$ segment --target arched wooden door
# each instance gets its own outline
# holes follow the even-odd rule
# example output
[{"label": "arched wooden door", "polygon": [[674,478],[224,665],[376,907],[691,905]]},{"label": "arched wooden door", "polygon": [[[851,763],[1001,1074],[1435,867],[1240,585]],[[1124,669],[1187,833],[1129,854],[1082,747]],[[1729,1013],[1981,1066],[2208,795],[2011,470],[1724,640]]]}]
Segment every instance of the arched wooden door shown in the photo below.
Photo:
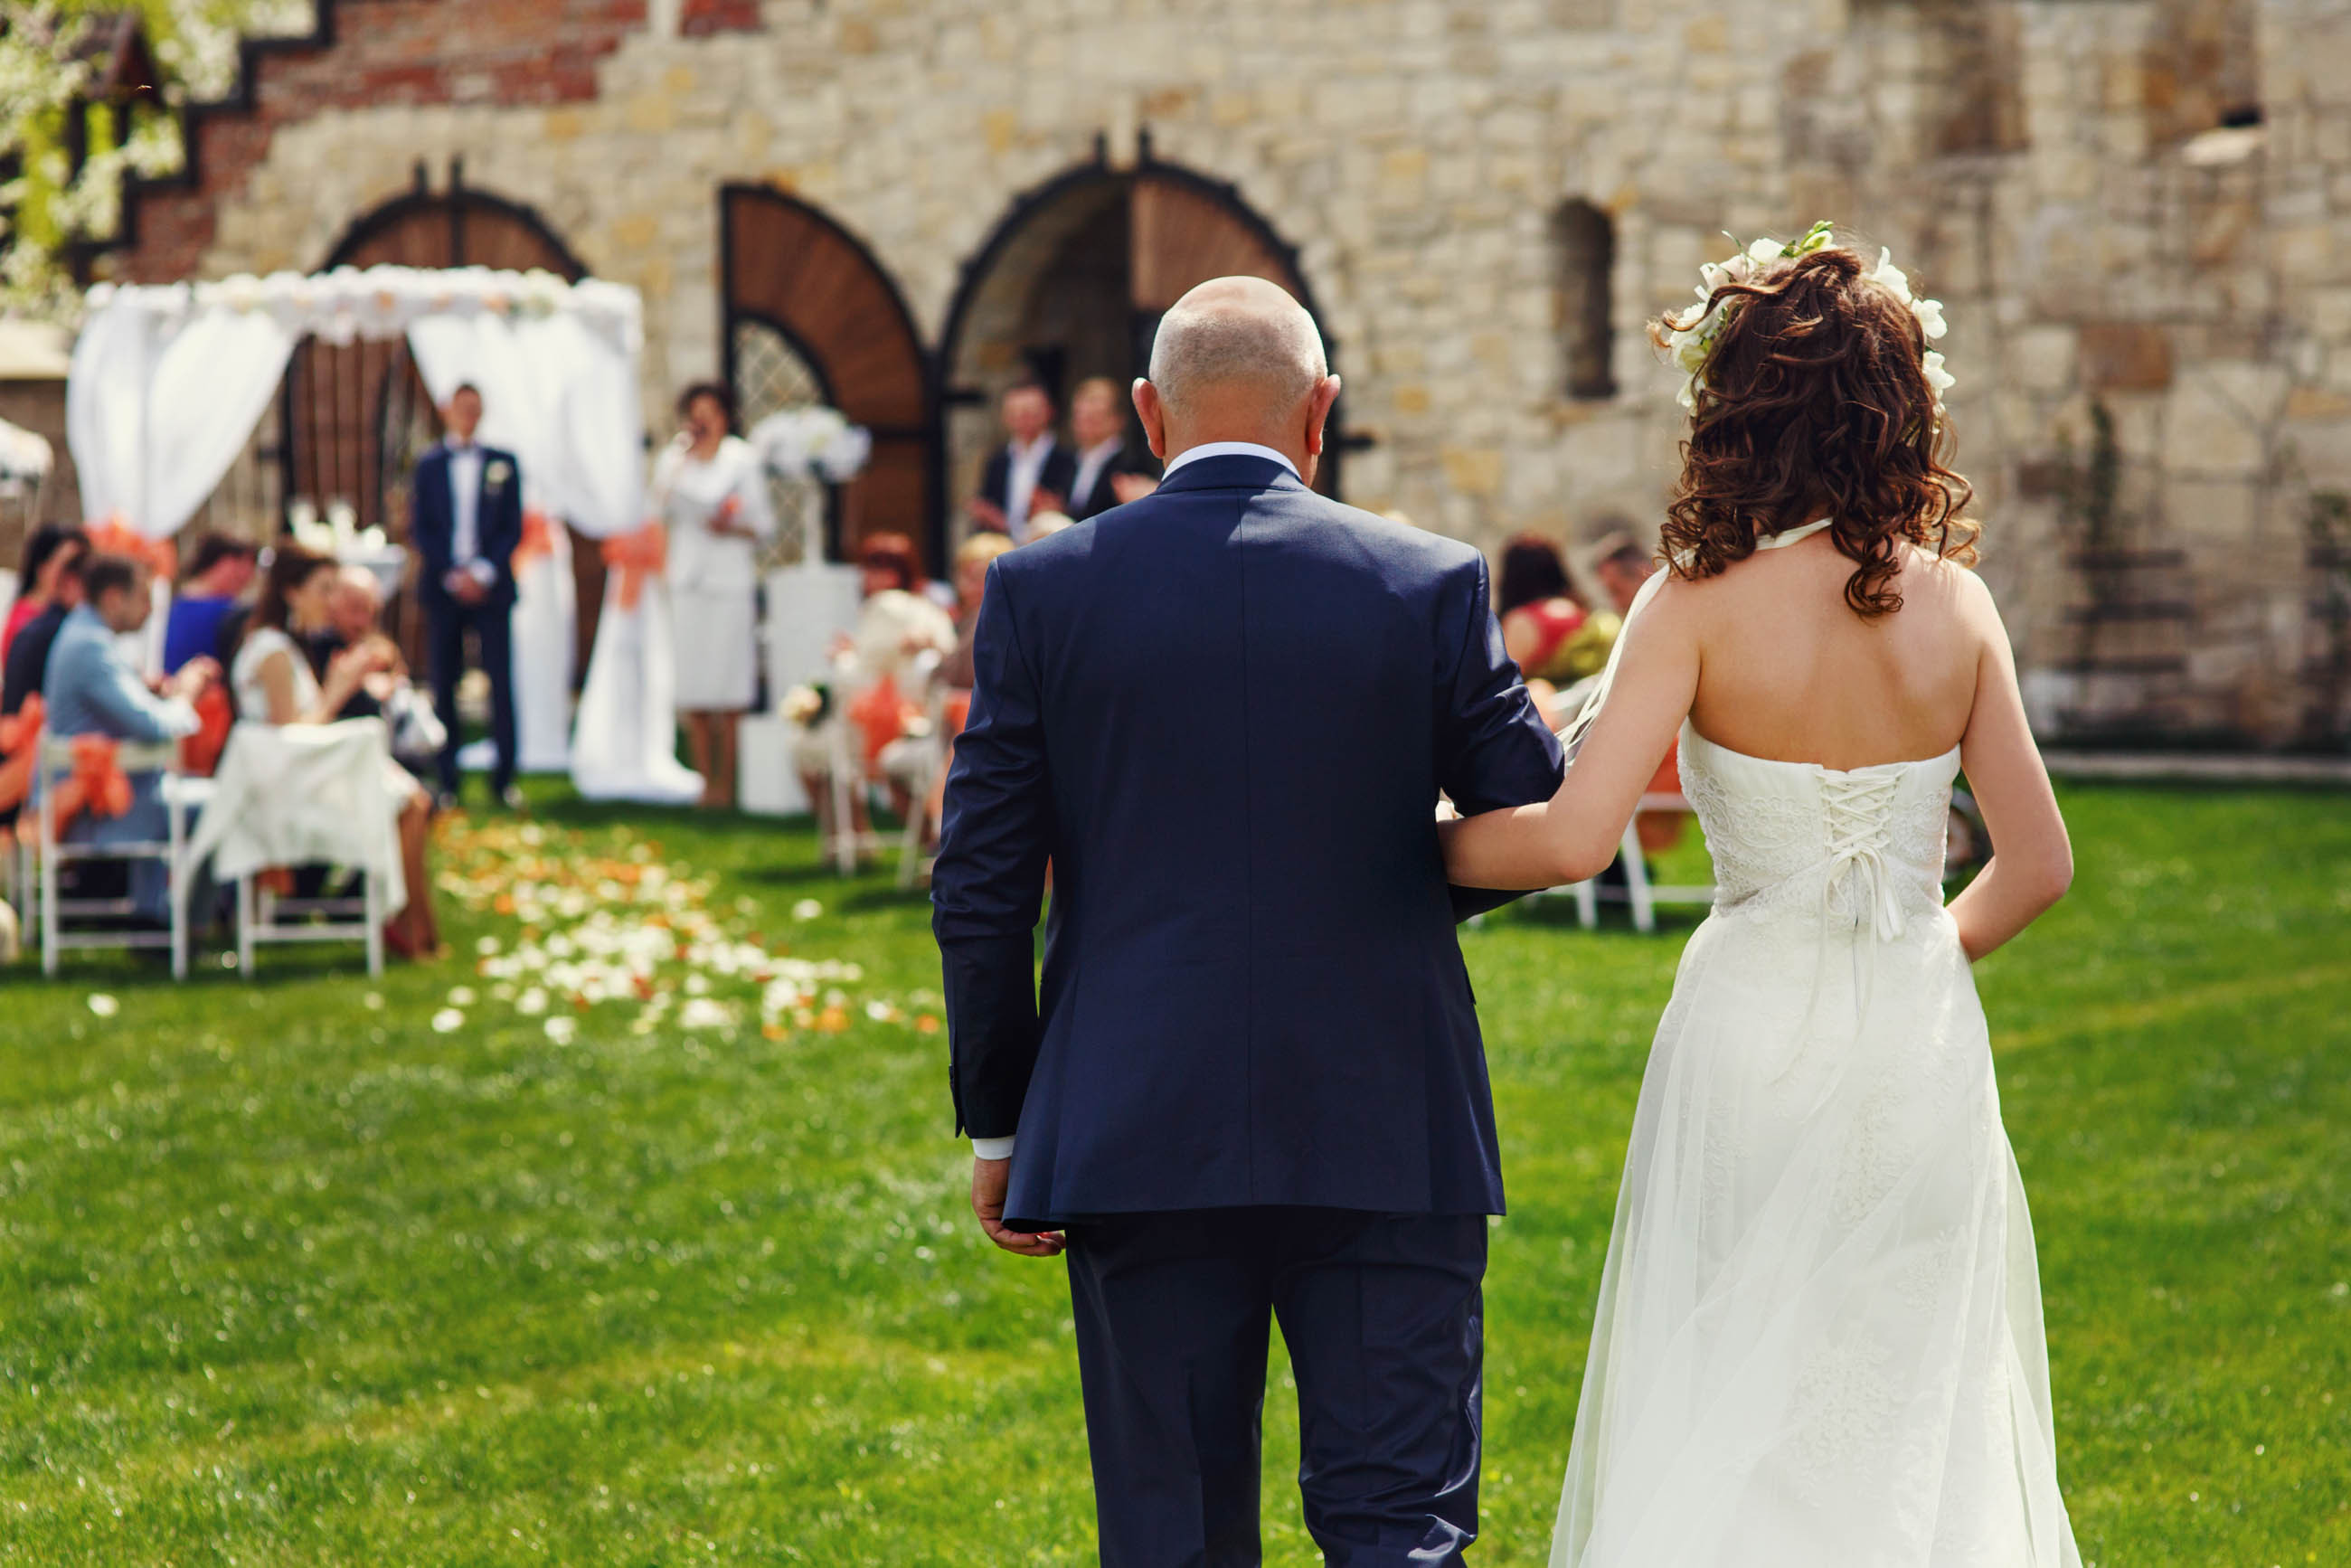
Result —
[{"label": "arched wooden door", "polygon": [[[403,339],[334,345],[311,337],[296,346],[280,394],[283,496],[323,512],[340,504],[350,507],[360,527],[381,526],[393,540],[405,540],[409,472],[423,450],[440,436],[439,421]],[[541,269],[576,282],[587,270],[533,211],[485,192],[456,186],[443,194],[420,190],[385,204],[357,221],[326,260],[325,267],[391,265],[431,269],[476,266],[514,272]],[[592,545],[575,540],[573,559],[580,590],[575,671],[584,671],[603,589],[601,560]],[[403,642],[413,643],[415,627],[400,623]]]},{"label": "arched wooden door", "polygon": [[931,538],[925,480],[930,426],[928,364],[910,313],[894,283],[862,242],[816,207],[765,186],[735,185],[722,191],[722,282],[729,385],[744,387],[738,359],[753,332],[779,339],[804,371],[809,392],[820,393],[852,423],[871,431],[873,448],[866,469],[834,497],[831,545],[837,556],[848,554],[862,535],[900,530],[921,541]]}]

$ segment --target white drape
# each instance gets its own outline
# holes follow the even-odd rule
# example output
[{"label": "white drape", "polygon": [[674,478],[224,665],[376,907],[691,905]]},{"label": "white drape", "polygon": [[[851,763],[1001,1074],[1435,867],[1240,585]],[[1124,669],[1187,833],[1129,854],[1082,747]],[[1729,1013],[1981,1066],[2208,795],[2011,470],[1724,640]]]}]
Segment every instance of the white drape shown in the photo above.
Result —
[{"label": "white drape", "polygon": [[657,577],[645,581],[635,608],[623,608],[620,573],[610,575],[596,641],[577,715],[570,771],[576,788],[589,800],[627,800],[684,805],[699,799],[704,780],[676,758],[674,649],[666,584]]}]

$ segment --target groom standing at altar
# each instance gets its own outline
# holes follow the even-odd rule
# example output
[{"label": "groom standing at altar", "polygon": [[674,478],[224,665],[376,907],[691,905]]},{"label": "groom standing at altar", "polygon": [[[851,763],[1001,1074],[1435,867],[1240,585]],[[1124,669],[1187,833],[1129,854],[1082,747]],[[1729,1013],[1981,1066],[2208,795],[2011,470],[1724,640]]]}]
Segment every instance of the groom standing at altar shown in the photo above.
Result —
[{"label": "groom standing at altar", "polygon": [[440,803],[444,810],[456,806],[461,783],[457,759],[461,740],[455,694],[465,667],[465,641],[469,630],[477,643],[479,665],[488,679],[495,758],[492,795],[512,808],[520,802],[515,782],[517,741],[511,646],[511,619],[517,591],[510,560],[522,540],[521,476],[513,454],[480,444],[474,437],[483,414],[482,394],[471,384],[460,384],[442,409],[446,436],[418,459],[412,476],[410,544],[422,559],[418,588],[428,628],[428,652],[434,706],[447,734],[438,760]]},{"label": "groom standing at altar", "polygon": [[[948,780],[934,916],[945,969],[957,1128],[974,1136],[973,1208],[985,1233],[1008,1252],[1068,1260],[1103,1563],[1111,1568],[1259,1563],[1260,1430],[1270,1323],[1279,1321],[1298,1384],[1304,1518],[1328,1562],[1363,1568],[1455,1563],[1476,1534],[1486,1218],[1503,1210],[1498,1145],[1475,1004],[1457,939],[1434,818],[1440,790],[1469,814],[1551,798],[1562,758],[1503,650],[1484,561],[1474,549],[1338,505],[1310,489],[1338,387],[1308,313],[1270,282],[1230,277],[1200,286],[1165,316],[1134,404],[1166,476],[1155,493],[997,559],[978,612],[974,704]],[[1040,999],[1031,946],[1049,864],[1054,886]]]}]

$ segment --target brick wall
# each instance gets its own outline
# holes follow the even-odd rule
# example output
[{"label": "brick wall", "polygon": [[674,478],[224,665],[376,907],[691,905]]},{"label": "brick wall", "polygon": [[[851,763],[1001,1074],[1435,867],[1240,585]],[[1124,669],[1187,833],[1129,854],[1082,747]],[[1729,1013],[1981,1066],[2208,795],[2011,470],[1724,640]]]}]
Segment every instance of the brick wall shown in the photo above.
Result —
[{"label": "brick wall", "polygon": [[[193,183],[172,182],[136,199],[136,242],[100,263],[106,275],[129,281],[167,281],[200,275],[222,205],[246,194],[251,172],[266,159],[277,129],[339,110],[408,106],[543,107],[592,99],[598,91],[597,65],[646,21],[646,0],[317,0],[331,45],[277,44],[258,57],[247,83],[252,112],[200,112],[191,118]],[[730,10],[729,5],[704,4],[699,9]]]}]

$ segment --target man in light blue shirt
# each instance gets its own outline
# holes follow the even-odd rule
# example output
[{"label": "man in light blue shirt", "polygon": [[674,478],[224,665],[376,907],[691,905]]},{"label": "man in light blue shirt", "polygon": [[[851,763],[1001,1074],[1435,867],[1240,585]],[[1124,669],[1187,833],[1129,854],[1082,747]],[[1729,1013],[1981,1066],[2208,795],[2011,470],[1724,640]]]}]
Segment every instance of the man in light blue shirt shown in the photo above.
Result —
[{"label": "man in light blue shirt", "polygon": [[[173,740],[193,734],[200,726],[193,701],[218,675],[218,665],[209,658],[196,658],[159,688],[151,687],[139,670],[131,635],[143,628],[152,609],[148,570],[125,557],[100,555],[83,565],[84,600],[63,622],[52,649],[44,686],[46,736],[56,739],[95,734],[135,744]],[[168,832],[159,775],[132,775],[133,800],[130,810],[119,817],[79,816],[68,828],[68,841],[100,844],[161,841]],[[131,894],[141,918],[160,922],[168,916],[166,868],[152,860],[133,863]]]}]

